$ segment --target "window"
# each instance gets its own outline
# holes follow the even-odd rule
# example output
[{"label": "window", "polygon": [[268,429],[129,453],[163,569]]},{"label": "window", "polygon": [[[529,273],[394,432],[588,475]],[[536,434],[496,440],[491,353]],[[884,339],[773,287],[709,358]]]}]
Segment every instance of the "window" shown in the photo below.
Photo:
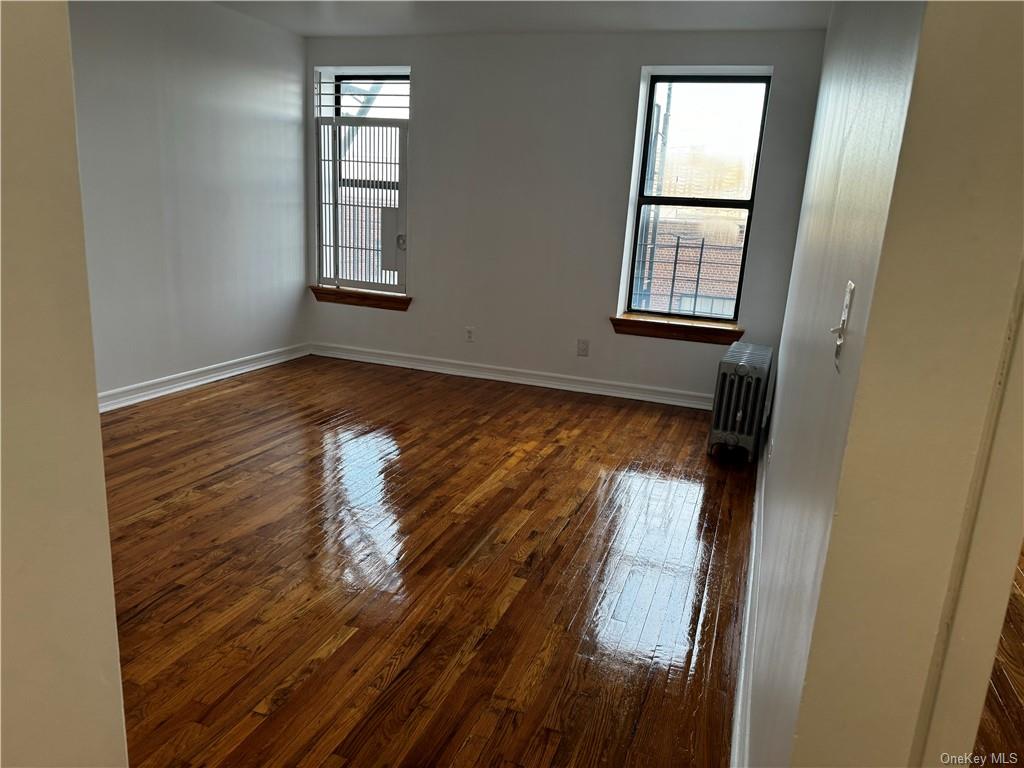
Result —
[{"label": "window", "polygon": [[314,102],[317,138],[317,284],[403,294],[406,290],[406,148],[410,93],[409,74],[357,74],[326,68],[316,70]]},{"label": "window", "polygon": [[724,320],[736,320],[752,210],[770,78],[766,76],[653,76],[648,91],[629,276],[627,311]]}]

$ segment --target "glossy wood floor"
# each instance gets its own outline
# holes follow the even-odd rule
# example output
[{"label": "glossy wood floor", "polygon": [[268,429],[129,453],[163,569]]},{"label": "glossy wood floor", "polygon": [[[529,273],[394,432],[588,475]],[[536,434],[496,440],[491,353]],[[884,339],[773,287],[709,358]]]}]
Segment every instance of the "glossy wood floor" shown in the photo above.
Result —
[{"label": "glossy wood floor", "polygon": [[1018,565],[996,654],[992,674],[976,740],[975,754],[1005,753],[1016,752],[1019,760],[1024,760],[1024,550]]},{"label": "glossy wood floor", "polygon": [[132,766],[537,766],[726,766],[740,636],[741,592],[747,566],[753,469],[709,464],[703,449],[709,414],[688,409],[309,357],[106,414],[103,425],[129,749]]}]

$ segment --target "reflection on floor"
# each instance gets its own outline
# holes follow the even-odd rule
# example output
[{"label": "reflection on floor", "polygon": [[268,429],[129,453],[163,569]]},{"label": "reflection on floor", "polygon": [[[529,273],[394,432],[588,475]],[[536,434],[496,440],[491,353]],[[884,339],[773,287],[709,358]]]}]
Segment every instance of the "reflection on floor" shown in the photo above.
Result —
[{"label": "reflection on floor", "polygon": [[976,740],[975,754],[1007,753],[1016,752],[1019,760],[1024,760],[1024,550],[1022,550],[1015,577],[997,650],[989,686]]},{"label": "reflection on floor", "polygon": [[709,463],[703,450],[709,414],[688,409],[309,357],[106,414],[103,426],[129,748],[132,766],[403,765],[727,765],[753,486],[753,468]]}]

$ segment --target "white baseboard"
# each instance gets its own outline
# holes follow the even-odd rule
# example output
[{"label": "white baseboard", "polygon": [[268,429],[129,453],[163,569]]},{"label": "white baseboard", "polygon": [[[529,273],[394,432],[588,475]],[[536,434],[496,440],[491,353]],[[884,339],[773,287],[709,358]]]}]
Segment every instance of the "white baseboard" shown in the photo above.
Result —
[{"label": "white baseboard", "polygon": [[466,377],[492,380],[661,403],[708,410],[712,407],[713,395],[628,383],[610,381],[437,358],[324,343],[311,343],[309,353],[316,355],[427,371]]},{"label": "white baseboard", "polygon": [[713,395],[628,383],[610,381],[437,358],[324,343],[294,345],[99,393],[99,411],[104,412],[283,362],[309,354],[455,375],[661,403],[708,410],[712,407]]},{"label": "white baseboard", "polygon": [[309,354],[309,344],[300,344],[252,355],[156,379],[101,392],[98,397],[100,412],[105,412],[160,396],[169,394],[279,363]]},{"label": "white baseboard", "polygon": [[741,656],[734,705],[731,741],[730,768],[746,768],[750,765],[749,746],[753,654],[756,640],[756,613],[758,593],[758,576],[763,529],[765,475],[767,466],[766,455],[763,451],[758,464],[756,486],[751,526],[751,541],[741,636]]}]

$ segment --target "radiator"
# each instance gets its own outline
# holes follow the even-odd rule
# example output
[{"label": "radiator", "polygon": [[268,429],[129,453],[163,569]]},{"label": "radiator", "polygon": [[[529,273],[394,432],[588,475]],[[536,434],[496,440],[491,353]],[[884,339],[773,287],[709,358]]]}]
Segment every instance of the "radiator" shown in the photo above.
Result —
[{"label": "radiator", "polygon": [[712,453],[715,446],[721,444],[743,448],[747,451],[748,462],[755,457],[761,436],[773,353],[772,348],[767,346],[734,342],[720,361],[714,401],[711,428],[708,439],[708,455]]}]

